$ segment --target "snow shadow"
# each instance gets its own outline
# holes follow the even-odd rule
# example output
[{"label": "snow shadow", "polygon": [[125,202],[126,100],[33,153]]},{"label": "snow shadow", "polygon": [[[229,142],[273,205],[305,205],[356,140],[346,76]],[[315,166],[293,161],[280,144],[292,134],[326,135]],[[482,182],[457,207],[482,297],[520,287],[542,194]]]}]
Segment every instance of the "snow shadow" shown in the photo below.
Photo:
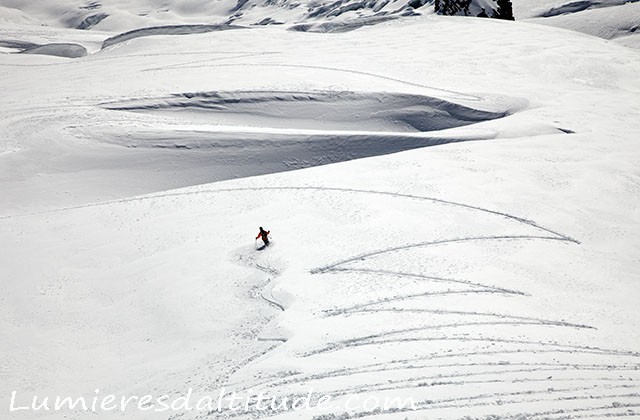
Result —
[{"label": "snow shadow", "polygon": [[447,129],[500,118],[508,115],[508,111],[486,111],[428,96],[382,92],[324,91],[236,91],[232,92],[205,92],[176,94],[166,97],[134,99],[103,104],[106,109],[152,113],[165,112],[183,113],[183,117],[200,122],[240,126],[314,130],[333,130],[389,132],[426,132]]},{"label": "snow shadow", "polygon": [[46,55],[70,58],[77,58],[87,56],[87,51],[85,47],[81,45],[73,43],[60,43],[38,44],[24,41],[14,40],[0,40],[0,47],[15,49],[17,53]]},{"label": "snow shadow", "polygon": [[155,162],[170,160],[172,169],[181,168],[203,171],[207,176],[200,181],[208,182],[287,171],[455,142],[493,139],[496,131],[478,127],[457,128],[504,117],[515,111],[512,103],[477,100],[476,105],[465,105],[430,96],[384,92],[326,91],[234,91],[182,93],[158,97],[129,98],[100,104],[108,112],[122,112],[127,117],[106,115],[107,120],[120,122],[99,128],[76,128],[77,134],[102,142],[128,148],[132,156],[152,154]]},{"label": "snow shadow", "polygon": [[188,25],[171,25],[143,28],[137,29],[122,33],[106,39],[102,45],[102,49],[126,41],[136,38],[157,35],[181,35],[198,34],[212,32],[235,29],[243,29],[244,27],[235,25],[221,24],[204,24]]}]

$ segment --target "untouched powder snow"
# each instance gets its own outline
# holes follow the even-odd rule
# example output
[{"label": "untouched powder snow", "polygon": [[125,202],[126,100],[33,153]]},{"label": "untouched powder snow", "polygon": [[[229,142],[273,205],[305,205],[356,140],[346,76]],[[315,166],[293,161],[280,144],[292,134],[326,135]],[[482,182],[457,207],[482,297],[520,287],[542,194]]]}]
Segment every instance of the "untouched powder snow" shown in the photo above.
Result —
[{"label": "untouched powder snow", "polygon": [[[429,16],[396,20],[343,33],[295,32],[276,26],[176,36],[156,35],[125,40],[100,51],[97,33],[15,25],[2,28],[3,37],[36,43],[69,42],[92,45],[89,56],[73,59],[42,55],[6,54],[0,55],[0,189],[3,199],[0,209],[0,336],[0,411],[8,419],[157,419],[268,418],[283,419],[568,418],[636,416],[640,407],[639,298],[640,256],[640,124],[640,56],[634,50],[579,33],[528,23]],[[218,392],[276,396],[327,395],[331,404],[310,410],[261,410],[252,402],[243,409],[109,412],[9,410],[12,390],[22,407],[34,396],[185,396],[191,387],[196,398]],[[258,252],[253,241],[260,225],[272,231],[273,245]],[[385,406],[382,400],[411,399],[414,408]]]}]

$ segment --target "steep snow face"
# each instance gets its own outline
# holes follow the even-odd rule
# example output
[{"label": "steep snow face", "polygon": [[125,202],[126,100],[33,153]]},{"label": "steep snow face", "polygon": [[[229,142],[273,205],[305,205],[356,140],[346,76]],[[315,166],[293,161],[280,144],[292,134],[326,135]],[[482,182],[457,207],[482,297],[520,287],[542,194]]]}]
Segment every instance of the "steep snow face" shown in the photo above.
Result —
[{"label": "steep snow face", "polygon": [[568,14],[578,13],[583,11],[603,8],[611,11],[622,5],[635,3],[637,0],[566,0],[519,0],[513,2],[514,13],[521,19],[525,19],[539,17],[550,17]]},{"label": "steep snow face", "polygon": [[596,8],[586,10],[579,13],[564,14],[542,19],[536,19],[535,23],[541,23],[569,29],[612,40],[626,46],[636,48],[640,47],[640,3],[637,2],[620,5],[616,7]]},{"label": "steep snow face", "polygon": [[615,41],[621,44],[636,48],[640,47],[640,5],[637,1],[621,0],[587,0],[569,1],[547,0],[523,0],[514,2],[514,13],[518,19],[529,19],[533,22],[560,27]]},{"label": "steep snow face", "polygon": [[194,115],[211,124],[266,128],[292,128],[298,126],[306,130],[404,132],[422,132],[443,130],[504,117],[508,114],[507,106],[503,112],[490,112],[427,96],[381,92],[291,91],[259,91],[219,92],[177,93],[168,97],[129,99],[105,103],[103,107],[110,110],[133,111],[155,114],[159,113],[187,111],[185,118],[192,120]]}]

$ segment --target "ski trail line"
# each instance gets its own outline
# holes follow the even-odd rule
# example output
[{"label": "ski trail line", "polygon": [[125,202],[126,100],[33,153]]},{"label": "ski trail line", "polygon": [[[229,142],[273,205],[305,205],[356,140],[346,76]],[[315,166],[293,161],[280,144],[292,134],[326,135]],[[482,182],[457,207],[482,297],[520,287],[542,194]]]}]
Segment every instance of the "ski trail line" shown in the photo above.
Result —
[{"label": "ski trail line", "polygon": [[398,271],[361,268],[339,268],[333,267],[325,274],[331,274],[348,273],[352,272],[357,273],[363,273],[375,275],[380,275],[402,277],[408,277],[416,279],[424,279],[425,281],[460,284],[481,289],[482,290],[475,290],[471,289],[465,291],[470,293],[475,292],[490,292],[524,296],[526,294],[520,291],[482,284],[465,280],[447,278],[410,273]]},{"label": "ski trail line", "polygon": [[468,204],[432,197],[384,191],[336,187],[290,186],[276,186],[266,187],[247,187],[212,189],[206,189],[198,191],[174,192],[156,194],[78,205],[55,209],[15,215],[0,216],[0,220],[54,213],[113,204],[147,201],[160,198],[214,194],[247,191],[306,191],[335,192],[365,194],[373,194],[401,198],[428,201],[445,205],[449,205],[503,217],[532,227],[551,234],[567,241],[579,244],[580,242],[575,239],[542,226],[533,221],[507,213]]},{"label": "ski trail line", "polygon": [[[605,355],[615,355],[636,357],[640,357],[640,353],[632,351],[606,349],[594,346],[586,346],[567,344],[559,344],[554,342],[536,341],[532,341],[516,339],[506,339],[491,337],[443,336],[419,338],[407,338],[396,340],[382,340],[363,343],[360,345],[375,345],[391,343],[400,341],[405,342],[438,341],[455,341],[468,343],[472,342],[499,343],[525,345],[531,345],[543,347],[552,347],[556,349],[561,349],[577,351],[585,351],[594,352]],[[332,347],[326,346],[302,353],[301,357],[309,357],[318,354],[336,351],[350,346],[336,347]]]}]

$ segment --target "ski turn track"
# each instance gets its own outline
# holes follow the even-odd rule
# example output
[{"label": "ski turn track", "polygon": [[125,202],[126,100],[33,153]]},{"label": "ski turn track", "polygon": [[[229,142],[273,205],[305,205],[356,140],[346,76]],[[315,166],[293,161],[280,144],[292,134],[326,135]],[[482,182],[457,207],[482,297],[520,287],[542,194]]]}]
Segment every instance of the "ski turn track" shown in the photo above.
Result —
[{"label": "ski turn track", "polygon": [[[600,332],[577,319],[558,319],[516,312],[511,304],[535,297],[526,291],[465,276],[449,276],[429,271],[429,265],[408,268],[404,262],[422,255],[437,256],[456,247],[493,247],[506,254],[516,246],[521,250],[531,246],[552,247],[559,252],[580,245],[579,241],[528,219],[505,212],[439,198],[394,192],[323,186],[266,186],[222,189],[210,188],[170,192],[41,212],[36,214],[51,214],[90,207],[153,204],[160,199],[194,196],[210,201],[212,196],[249,192],[270,195],[295,193],[308,200],[328,195],[346,198],[375,196],[395,200],[415,201],[442,210],[483,215],[501,222],[510,232],[431,238],[420,241],[381,247],[308,268],[306,281],[326,283],[332,294],[318,300],[304,339],[261,336],[256,340],[275,342],[273,346],[241,363],[228,377],[226,390],[239,393],[263,389],[273,396],[303,396],[310,390],[319,395],[329,395],[337,404],[354,397],[412,397],[414,408],[343,409],[338,407],[319,415],[317,419],[382,418],[414,419],[435,418],[460,418],[460,410],[475,417],[572,419],[635,416],[640,403],[640,352],[592,345],[590,339]],[[248,249],[235,253],[240,263],[258,271],[267,278],[260,286],[259,297],[287,317],[289,303],[278,302],[270,293],[274,280],[287,273],[251,255]],[[283,409],[265,411],[250,406],[250,413],[227,411],[211,413],[201,418],[313,418]],[[376,294],[367,294],[367,287],[374,289]]]},{"label": "ski turn track", "polygon": [[[333,283],[345,283],[354,278],[380,278],[388,280],[388,288],[378,299],[364,299],[356,295],[347,300],[352,305],[335,305],[334,299],[327,297],[316,319],[317,336],[325,333],[319,345],[283,342],[278,349],[278,359],[292,345],[286,360],[274,363],[283,366],[281,370],[270,367],[269,353],[257,363],[248,365],[235,383],[239,392],[255,389],[268,389],[271,395],[302,396],[309,389],[338,401],[355,397],[412,395],[414,408],[335,410],[316,419],[385,418],[457,418],[460,409],[478,416],[496,415],[500,418],[578,418],[631,416],[640,405],[639,372],[640,352],[591,346],[588,340],[580,343],[581,331],[597,332],[593,326],[574,321],[522,315],[510,312],[507,304],[498,311],[443,309],[432,306],[436,299],[458,299],[463,308],[473,308],[481,300],[527,299],[531,296],[524,291],[464,278],[451,278],[426,272],[412,272],[389,265],[388,261],[400,261],[404,252],[428,250],[436,253],[445,247],[480,246],[488,242],[508,250],[514,243],[547,243],[551,246],[580,245],[576,239],[512,214],[440,199],[407,194],[328,187],[267,187],[249,190],[281,191],[285,190],[314,191],[318,193],[373,194],[408,200],[418,200],[498,217],[531,230],[530,234],[479,235],[429,240],[365,252],[310,269],[309,274]],[[428,288],[415,293],[396,293],[393,279],[406,279]],[[289,418],[293,413],[283,409],[266,412],[255,409],[253,417]],[[347,337],[330,331],[346,324]],[[223,418],[238,418],[237,412],[215,413]],[[284,371],[286,365],[308,366],[299,370]],[[488,326],[491,334],[477,333]]]}]

